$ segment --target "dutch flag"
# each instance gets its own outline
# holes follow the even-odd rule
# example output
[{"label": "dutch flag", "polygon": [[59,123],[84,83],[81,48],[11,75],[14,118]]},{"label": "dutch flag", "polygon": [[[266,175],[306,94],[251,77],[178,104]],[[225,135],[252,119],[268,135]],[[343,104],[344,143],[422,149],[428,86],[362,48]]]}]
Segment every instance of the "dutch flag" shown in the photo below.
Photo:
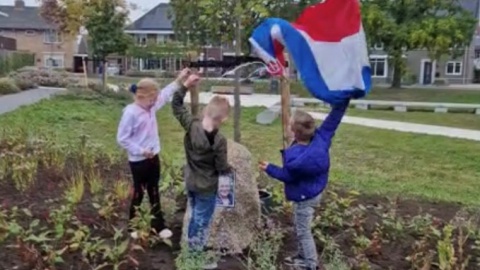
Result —
[{"label": "dutch flag", "polygon": [[364,97],[369,91],[371,87],[371,73],[365,34],[361,22],[360,5],[358,0],[324,0],[323,2],[307,7],[294,23],[290,23],[282,19],[270,18],[263,21],[253,32],[249,40],[255,52],[267,65],[269,72],[275,75],[283,75],[285,64],[283,53],[285,47],[292,59],[303,83],[310,93],[315,97],[331,104],[343,103],[347,99]]}]

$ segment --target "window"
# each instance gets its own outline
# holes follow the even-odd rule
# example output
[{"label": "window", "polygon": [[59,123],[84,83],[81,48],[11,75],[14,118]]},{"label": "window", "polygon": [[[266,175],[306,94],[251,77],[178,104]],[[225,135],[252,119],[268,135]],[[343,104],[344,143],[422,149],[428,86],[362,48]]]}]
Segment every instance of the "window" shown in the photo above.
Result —
[{"label": "window", "polygon": [[52,54],[46,53],[44,56],[44,67],[51,68],[64,68],[64,55],[62,54]]},{"label": "window", "polygon": [[475,59],[476,59],[480,58],[480,50],[475,50]]},{"label": "window", "polygon": [[165,35],[158,34],[156,38],[156,40],[157,44],[161,44],[165,43],[166,39]]},{"label": "window", "polygon": [[374,49],[377,50],[383,50],[384,48],[384,47],[383,43],[379,42],[374,44]]},{"label": "window", "polygon": [[62,41],[62,37],[61,33],[58,32],[53,30],[48,30],[50,31],[45,31],[44,36],[44,43],[49,43],[47,44],[56,43],[61,43]]},{"label": "window", "polygon": [[448,75],[461,75],[462,73],[462,67],[463,63],[461,62],[455,61],[451,61],[446,63],[446,67],[445,74]]},{"label": "window", "polygon": [[26,30],[25,33],[25,35],[29,36],[33,36],[36,35],[36,31],[32,30]]},{"label": "window", "polygon": [[370,62],[372,74],[372,77],[385,78],[387,77],[388,71],[388,61],[386,56],[370,56]]},{"label": "window", "polygon": [[145,34],[138,34],[140,35],[136,35],[136,43],[139,45],[146,45],[147,43],[147,35]]}]

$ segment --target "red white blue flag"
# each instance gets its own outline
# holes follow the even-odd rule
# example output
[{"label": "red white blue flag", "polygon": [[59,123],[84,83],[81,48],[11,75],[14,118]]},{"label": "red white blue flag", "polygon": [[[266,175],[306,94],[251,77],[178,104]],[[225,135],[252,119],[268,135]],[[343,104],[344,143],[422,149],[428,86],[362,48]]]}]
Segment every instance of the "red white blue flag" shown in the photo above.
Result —
[{"label": "red white blue flag", "polygon": [[371,87],[371,74],[365,34],[361,22],[360,5],[358,0],[324,0],[323,2],[307,7],[296,21],[292,23],[276,18],[270,18],[263,21],[253,32],[249,40],[255,52],[267,65],[269,72],[275,75],[283,75],[285,71],[285,61],[283,52],[286,48],[292,59],[303,83],[310,93],[315,97],[331,104],[343,103],[347,99],[364,97],[369,91]]}]

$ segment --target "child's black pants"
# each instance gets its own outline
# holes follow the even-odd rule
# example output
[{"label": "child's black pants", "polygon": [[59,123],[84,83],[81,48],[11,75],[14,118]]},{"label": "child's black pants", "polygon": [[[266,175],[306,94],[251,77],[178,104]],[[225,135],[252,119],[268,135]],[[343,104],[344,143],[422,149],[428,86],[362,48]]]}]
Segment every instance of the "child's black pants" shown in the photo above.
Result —
[{"label": "child's black pants", "polygon": [[166,228],[161,207],[159,194],[160,164],[159,156],[157,154],[154,158],[136,162],[130,162],[130,166],[133,177],[134,187],[132,202],[130,208],[130,220],[134,218],[136,213],[136,208],[141,205],[144,195],[144,191],[147,190],[151,207],[151,215],[154,217],[150,226],[158,233]]}]

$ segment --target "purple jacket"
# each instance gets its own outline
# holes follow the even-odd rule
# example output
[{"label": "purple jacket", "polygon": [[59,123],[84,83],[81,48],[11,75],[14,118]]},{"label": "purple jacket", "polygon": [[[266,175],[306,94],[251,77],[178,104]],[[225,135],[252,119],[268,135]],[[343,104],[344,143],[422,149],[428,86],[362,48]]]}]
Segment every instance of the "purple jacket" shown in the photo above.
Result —
[{"label": "purple jacket", "polygon": [[277,179],[285,184],[285,192],[287,200],[298,202],[313,198],[322,192],[327,187],[330,166],[329,151],[332,139],[343,117],[348,106],[348,103],[333,108],[323,123],[317,128],[310,144],[306,145],[298,144],[294,142],[290,147],[282,151],[283,162],[284,168],[271,164],[268,166],[266,172],[269,176]]}]

